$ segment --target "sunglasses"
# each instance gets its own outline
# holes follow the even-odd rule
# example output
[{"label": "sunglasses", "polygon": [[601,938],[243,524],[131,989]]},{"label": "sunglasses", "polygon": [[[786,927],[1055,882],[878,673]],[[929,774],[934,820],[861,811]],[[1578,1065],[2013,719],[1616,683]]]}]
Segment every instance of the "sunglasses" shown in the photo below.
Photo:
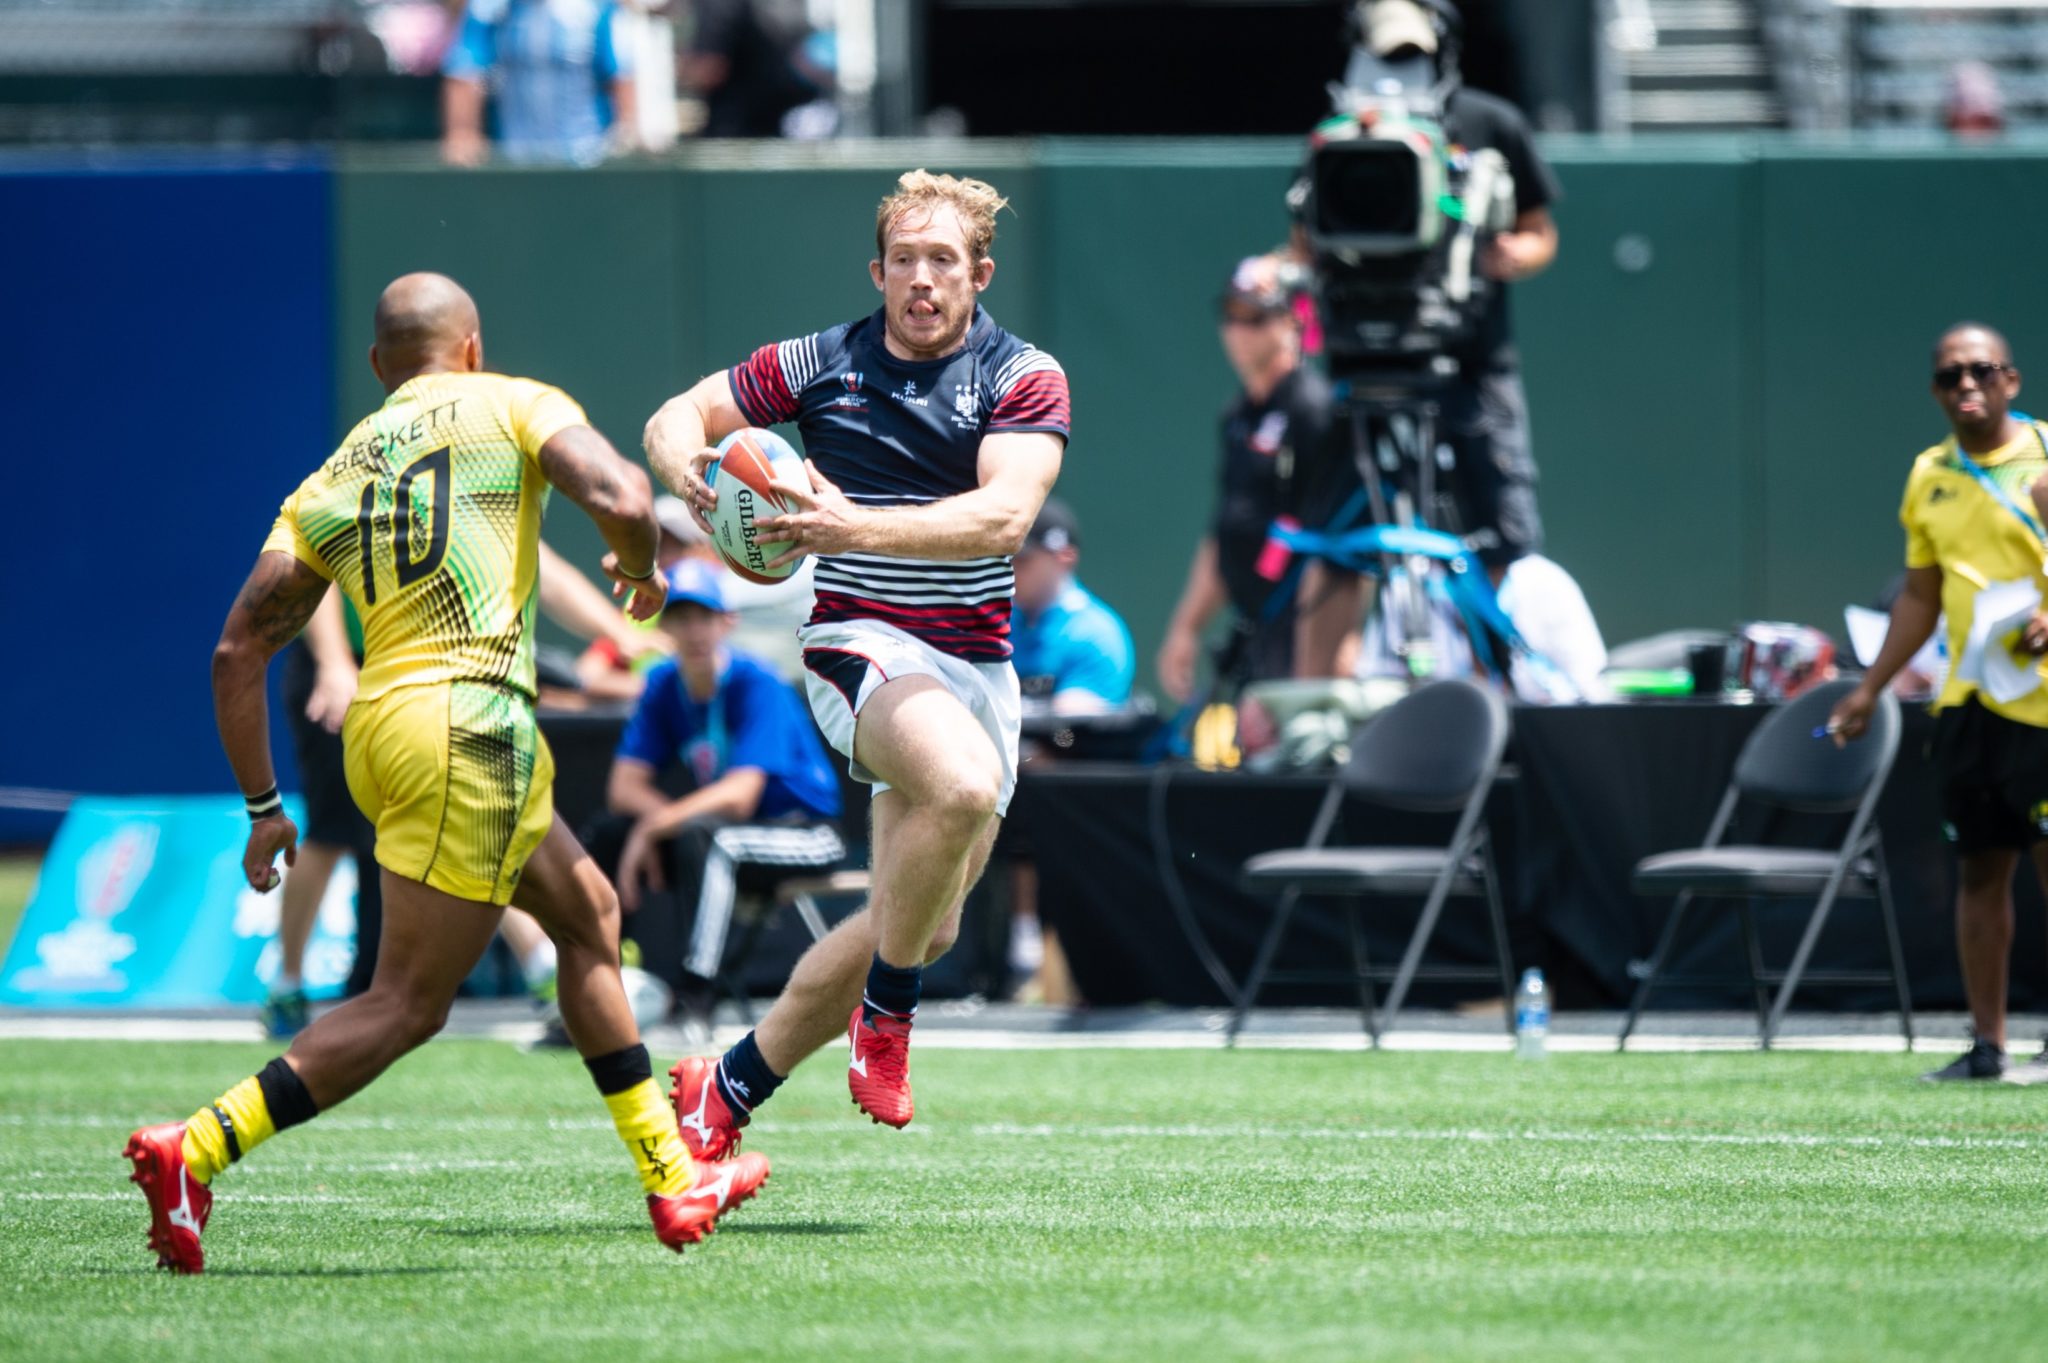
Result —
[{"label": "sunglasses", "polygon": [[1980,386],[1986,386],[1995,378],[2009,371],[2011,366],[2003,363],[1984,361],[1979,361],[1966,364],[1951,364],[1935,369],[1933,373],[1933,383],[1942,390],[1953,390],[1959,387],[1966,372]]}]

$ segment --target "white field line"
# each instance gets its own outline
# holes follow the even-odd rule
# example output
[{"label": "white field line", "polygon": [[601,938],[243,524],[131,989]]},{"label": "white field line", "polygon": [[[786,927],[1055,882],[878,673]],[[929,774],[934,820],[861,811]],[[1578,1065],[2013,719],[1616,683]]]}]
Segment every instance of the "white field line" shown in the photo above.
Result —
[{"label": "white field line", "polygon": [[[1332,1127],[1328,1126],[1076,1123],[976,1123],[957,1126],[929,1123],[906,1128],[905,1136],[945,1139],[1104,1141],[1145,1139],[1210,1140],[1240,1144],[1249,1141],[1374,1143],[1616,1145],[1896,1150],[2048,1151],[2048,1130],[2038,1135],[1976,1136],[1811,1133],[1791,1131],[1612,1131],[1527,1128]],[[610,1130],[610,1123],[599,1119],[425,1118],[359,1117],[337,1114],[318,1123],[323,1130],[465,1134]],[[398,1159],[319,1163],[321,1173],[499,1172],[563,1163],[549,1158]],[[46,1129],[129,1129],[136,1119],[85,1115],[40,1117],[0,1113],[0,1127]],[[838,1119],[779,1121],[764,1119],[751,1123],[748,1133],[765,1137],[844,1132],[848,1122]],[[239,1171],[239,1176],[279,1171],[258,1167]]]},{"label": "white field line", "polygon": [[[40,1192],[0,1191],[0,1200],[33,1201],[133,1201],[142,1195],[137,1192]],[[355,1204],[369,1200],[357,1197],[326,1195],[280,1195],[244,1194],[237,1192],[234,1201],[239,1202],[293,1205],[308,1204]]]},{"label": "white field line", "polygon": [[[1219,1022],[1213,1030],[1170,1029],[1082,1032],[935,1027],[920,1031],[916,1039],[920,1049],[975,1051],[1083,1050],[1220,1050],[1224,1045]],[[230,1018],[183,1019],[0,1014],[0,1040],[57,1040],[150,1042],[261,1041],[261,1029],[252,1021]],[[1381,1046],[1389,1051],[1506,1053],[1513,1044],[1504,1034],[1490,1032],[1398,1031],[1385,1034]],[[1249,1032],[1239,1037],[1240,1049],[1356,1052],[1370,1049],[1363,1032]],[[1755,1038],[1740,1034],[1638,1033],[1629,1043],[1630,1050],[1648,1052],[1755,1051]],[[1842,1034],[1782,1036],[1775,1045],[1782,1050],[1899,1053],[1906,1048],[1897,1034]],[[1601,1053],[1615,1049],[1612,1035],[1571,1033],[1550,1036],[1548,1046],[1557,1053]],[[509,1022],[450,1035],[515,1043],[531,1042],[540,1030],[531,1022]],[[1966,1043],[1958,1038],[1920,1039],[1913,1050],[1930,1054],[1960,1052]],[[670,1051],[682,1044],[679,1031],[651,1028],[649,1037]],[[745,1034],[744,1028],[725,1027],[718,1031],[718,1046],[728,1046]]]},{"label": "white field line", "polygon": [[[614,1130],[610,1120],[591,1118],[517,1118],[461,1117],[444,1120],[421,1117],[378,1117],[360,1116],[343,1112],[320,1116],[319,1130],[389,1132],[419,1131],[531,1133],[537,1131]],[[61,1114],[0,1113],[0,1128],[97,1129],[128,1130],[162,1117],[149,1115]],[[770,1126],[750,1126],[749,1130],[774,1129]]]},{"label": "white field line", "polygon": [[1649,1145],[1877,1149],[2008,1150],[2048,1151],[2048,1136],[1964,1137],[1897,1135],[1845,1135],[1787,1132],[1702,1132],[1680,1131],[1625,1132],[1524,1129],[1326,1128],[1267,1125],[1259,1128],[1188,1125],[990,1124],[969,1126],[969,1133],[979,1137],[1042,1139],[1165,1139],[1295,1141],[1408,1142],[1486,1144]]}]

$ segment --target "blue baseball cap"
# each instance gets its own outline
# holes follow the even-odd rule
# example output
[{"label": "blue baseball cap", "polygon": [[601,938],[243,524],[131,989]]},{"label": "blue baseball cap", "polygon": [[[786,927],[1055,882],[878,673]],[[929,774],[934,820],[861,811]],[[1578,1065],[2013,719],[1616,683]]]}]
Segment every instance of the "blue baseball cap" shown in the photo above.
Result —
[{"label": "blue baseball cap", "polygon": [[665,605],[672,606],[687,601],[717,612],[728,611],[720,579],[723,575],[716,567],[700,559],[686,558],[675,563],[668,571],[668,592]]}]

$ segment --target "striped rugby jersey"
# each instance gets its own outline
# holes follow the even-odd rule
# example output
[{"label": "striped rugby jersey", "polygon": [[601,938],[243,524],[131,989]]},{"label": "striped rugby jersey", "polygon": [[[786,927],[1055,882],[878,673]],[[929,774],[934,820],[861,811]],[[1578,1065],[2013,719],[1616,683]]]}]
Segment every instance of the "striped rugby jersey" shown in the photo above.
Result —
[{"label": "striped rugby jersey", "polygon": [[[1070,433],[1070,405],[1066,375],[1054,358],[1004,331],[978,306],[962,350],[933,361],[904,361],[887,352],[882,312],[811,335],[763,347],[728,372],[733,392],[745,419],[758,426],[795,422],[808,457],[854,502],[872,506],[906,505],[959,495],[979,487],[978,451],[985,434],[1008,432]],[[1007,660],[1013,577],[1007,555],[953,562],[846,553],[817,559],[813,623],[872,620],[894,625],[949,654],[975,663]]]}]

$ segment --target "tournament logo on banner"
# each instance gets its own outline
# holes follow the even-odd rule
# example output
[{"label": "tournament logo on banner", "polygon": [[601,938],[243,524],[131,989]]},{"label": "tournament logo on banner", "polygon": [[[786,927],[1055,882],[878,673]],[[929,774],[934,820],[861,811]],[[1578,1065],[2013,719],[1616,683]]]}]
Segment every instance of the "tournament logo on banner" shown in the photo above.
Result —
[{"label": "tournament logo on banner", "polygon": [[[36,887],[0,970],[0,1004],[48,1007],[206,1007],[258,1004],[277,968],[281,889],[261,896],[248,888],[239,869],[248,823],[238,797],[83,798],[71,807],[43,864]],[[346,977],[353,953],[356,884],[353,863],[344,858],[330,879],[306,955],[305,984],[315,998],[336,995]],[[286,798],[288,812],[300,818],[297,799]]]}]

